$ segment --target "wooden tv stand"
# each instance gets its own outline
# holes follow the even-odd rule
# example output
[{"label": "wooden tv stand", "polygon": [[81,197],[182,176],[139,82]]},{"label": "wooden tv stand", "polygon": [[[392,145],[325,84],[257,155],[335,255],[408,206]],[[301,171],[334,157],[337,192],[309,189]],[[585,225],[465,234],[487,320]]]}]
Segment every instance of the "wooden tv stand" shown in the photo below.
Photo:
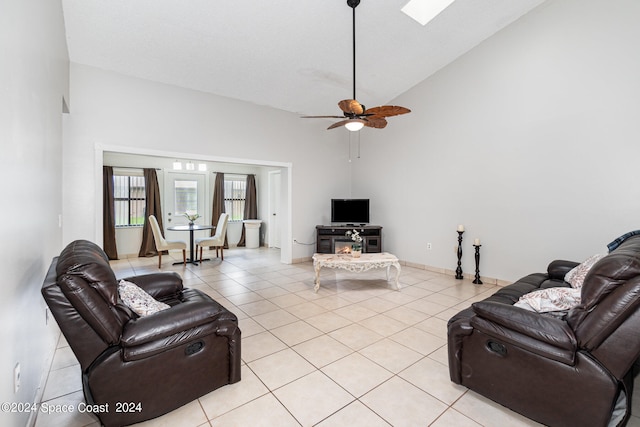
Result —
[{"label": "wooden tv stand", "polygon": [[362,253],[378,253],[382,252],[382,236],[381,231],[383,227],[371,225],[353,225],[345,224],[341,225],[316,225],[316,253],[335,253],[335,245],[336,241],[342,242],[345,241],[350,241],[350,238],[345,236],[345,233],[350,230],[358,230],[363,239],[362,248]]}]

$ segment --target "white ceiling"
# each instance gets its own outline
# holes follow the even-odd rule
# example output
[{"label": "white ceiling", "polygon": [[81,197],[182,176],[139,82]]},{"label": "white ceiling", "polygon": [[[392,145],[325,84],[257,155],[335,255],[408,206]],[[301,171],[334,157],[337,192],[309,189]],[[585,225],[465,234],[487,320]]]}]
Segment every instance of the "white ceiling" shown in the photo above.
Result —
[{"label": "white ceiling", "polygon": [[[70,61],[146,79],[225,96],[301,114],[338,114],[337,101],[352,97],[352,9],[342,0],[62,0]],[[356,11],[357,69],[357,100],[369,107],[385,104],[437,71],[546,0],[458,0],[424,27],[400,11],[408,0],[362,0]]]}]

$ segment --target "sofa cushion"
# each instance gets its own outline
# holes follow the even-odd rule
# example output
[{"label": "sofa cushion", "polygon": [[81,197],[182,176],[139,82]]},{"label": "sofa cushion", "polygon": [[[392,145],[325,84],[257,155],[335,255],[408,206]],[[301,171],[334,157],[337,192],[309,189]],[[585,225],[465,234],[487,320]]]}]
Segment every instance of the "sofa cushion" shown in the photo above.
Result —
[{"label": "sofa cushion", "polygon": [[562,260],[555,260],[550,262],[547,268],[547,273],[550,279],[564,282],[566,274],[572,269],[580,264],[580,263],[574,261]]},{"label": "sofa cushion", "polygon": [[524,295],[513,305],[524,309],[541,313],[569,310],[576,306],[580,303],[581,289],[562,287],[550,288],[538,290]]},{"label": "sofa cushion", "polygon": [[593,255],[577,266],[572,269],[565,275],[564,280],[570,284],[571,284],[572,288],[579,289],[582,287],[585,278],[587,274],[596,263],[607,255],[601,254]]},{"label": "sofa cushion", "polygon": [[570,312],[567,319],[571,326],[578,333],[579,326],[584,320],[604,298],[626,282],[640,275],[640,235],[633,235],[620,244],[616,249],[598,262],[592,267],[586,277],[582,287],[581,301],[580,305]]},{"label": "sofa cushion", "polygon": [[125,304],[139,316],[142,317],[157,313],[158,312],[170,308],[170,305],[157,301],[142,289],[133,283],[123,280],[121,280],[118,287],[118,290],[120,297]]},{"label": "sofa cushion", "polygon": [[583,292],[582,299],[588,309],[600,302],[602,298],[607,295],[620,285],[633,278],[640,275],[640,236],[634,236],[627,239],[614,251],[593,266],[590,271],[588,276],[583,285]]},{"label": "sofa cushion", "polygon": [[525,276],[516,282],[508,286],[501,288],[486,300],[512,305],[518,301],[522,296],[531,292],[541,289],[560,287],[568,287],[568,284],[559,280],[551,280],[547,274],[541,273],[536,273]]},{"label": "sofa cushion", "polygon": [[103,251],[93,243],[85,240],[78,240],[71,243],[63,250],[58,258],[58,262],[56,267],[56,271],[59,278],[63,276],[79,278],[96,291],[104,300],[109,306],[114,306],[117,302],[117,281],[114,273]]}]

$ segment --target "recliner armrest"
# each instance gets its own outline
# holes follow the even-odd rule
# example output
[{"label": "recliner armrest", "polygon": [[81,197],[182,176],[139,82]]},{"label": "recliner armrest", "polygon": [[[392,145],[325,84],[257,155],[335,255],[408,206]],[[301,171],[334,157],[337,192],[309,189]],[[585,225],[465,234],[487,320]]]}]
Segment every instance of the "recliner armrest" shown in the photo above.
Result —
[{"label": "recliner armrest", "polygon": [[156,299],[177,294],[183,290],[183,284],[182,279],[178,273],[174,272],[160,272],[156,273],[153,273],[129,277],[123,279],[135,284]]},{"label": "recliner armrest", "polygon": [[471,305],[477,316],[498,324],[504,327],[518,332],[539,341],[564,350],[575,351],[577,348],[577,341],[572,330],[565,321],[555,318],[546,316],[510,305],[488,301],[480,301]]},{"label": "recliner armrest", "polygon": [[563,281],[565,276],[570,270],[579,265],[578,262],[563,260],[554,260],[548,265],[547,270],[550,279],[555,280],[559,280]]},{"label": "recliner armrest", "polygon": [[236,316],[215,302],[203,301],[194,302],[181,304],[149,316],[139,318],[129,321],[124,328],[121,340],[122,347],[132,347],[168,337],[208,323],[223,323],[236,321]]}]

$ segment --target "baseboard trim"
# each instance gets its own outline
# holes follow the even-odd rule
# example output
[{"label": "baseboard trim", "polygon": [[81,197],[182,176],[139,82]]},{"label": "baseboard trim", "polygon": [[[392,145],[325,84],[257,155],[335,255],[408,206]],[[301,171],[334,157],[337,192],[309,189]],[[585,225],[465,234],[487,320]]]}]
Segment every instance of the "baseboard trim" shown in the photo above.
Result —
[{"label": "baseboard trim", "polygon": [[[50,374],[56,352],[58,348],[60,337],[61,339],[62,334],[57,324],[55,325],[56,331],[52,333],[58,337],[53,340],[54,344],[46,356],[44,363],[44,369],[40,377],[39,383],[34,398],[34,402],[35,406],[40,407],[44,393],[49,374]],[[26,424],[27,427],[34,427],[37,420],[38,411],[31,411]],[[50,322],[56,322],[51,315]]]},{"label": "baseboard trim", "polygon": [[[416,263],[408,261],[400,260],[400,264],[409,267],[420,269],[436,273],[444,274],[446,275],[455,277],[456,275],[455,270],[448,269]],[[480,278],[483,284],[489,284],[501,286],[505,286],[512,283],[511,281],[507,281],[481,275]],[[463,273],[464,279],[473,281],[475,278],[475,274],[467,273]]]}]

